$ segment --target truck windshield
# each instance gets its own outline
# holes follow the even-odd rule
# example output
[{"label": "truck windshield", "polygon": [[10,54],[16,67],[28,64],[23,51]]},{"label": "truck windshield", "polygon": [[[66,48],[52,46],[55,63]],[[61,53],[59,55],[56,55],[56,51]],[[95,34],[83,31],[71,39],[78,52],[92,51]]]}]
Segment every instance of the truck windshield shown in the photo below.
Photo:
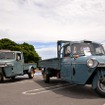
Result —
[{"label": "truck windshield", "polygon": [[15,53],[13,52],[0,52],[0,59],[14,59],[15,57]]},{"label": "truck windshield", "polygon": [[76,43],[71,45],[73,46],[71,47],[72,49],[72,53],[75,54],[79,54],[80,56],[87,55],[87,56],[94,55],[105,55],[105,53],[104,49],[101,44],[93,43]]}]

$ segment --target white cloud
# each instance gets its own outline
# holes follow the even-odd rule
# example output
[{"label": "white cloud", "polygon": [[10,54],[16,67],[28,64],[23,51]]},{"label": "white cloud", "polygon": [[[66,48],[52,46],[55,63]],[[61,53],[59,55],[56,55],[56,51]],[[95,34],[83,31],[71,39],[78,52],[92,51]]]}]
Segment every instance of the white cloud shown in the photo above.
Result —
[{"label": "white cloud", "polygon": [[54,0],[27,0],[0,0],[0,38],[7,37],[17,41],[21,40],[22,41],[27,41],[31,40],[40,41],[55,41],[60,39],[79,40],[84,39],[99,40],[103,40],[104,35],[105,31],[105,1],[103,0],[93,0],[95,1],[87,0],[89,1],[81,0]]},{"label": "white cloud", "polygon": [[41,55],[42,59],[46,59],[53,58],[57,57],[57,48],[55,47],[50,47],[52,48],[46,47],[45,48],[37,49],[36,50],[38,53],[40,57]]},{"label": "white cloud", "polygon": [[[0,39],[3,38],[9,38],[15,41],[34,41],[51,42],[56,41],[61,39],[64,40],[81,40],[85,39],[99,41],[103,41],[105,36],[105,0],[0,0]],[[43,54],[40,49],[38,53]],[[47,53],[43,48],[42,50]],[[44,48],[47,50],[49,49]]]}]

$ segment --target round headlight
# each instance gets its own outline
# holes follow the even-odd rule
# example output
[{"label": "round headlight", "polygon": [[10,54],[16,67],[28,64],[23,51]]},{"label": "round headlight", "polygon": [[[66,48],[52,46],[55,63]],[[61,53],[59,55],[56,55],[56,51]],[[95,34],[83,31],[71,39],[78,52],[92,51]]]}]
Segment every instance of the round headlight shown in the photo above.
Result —
[{"label": "round headlight", "polygon": [[98,64],[98,62],[94,59],[91,59],[87,60],[87,65],[91,68],[95,68]]}]

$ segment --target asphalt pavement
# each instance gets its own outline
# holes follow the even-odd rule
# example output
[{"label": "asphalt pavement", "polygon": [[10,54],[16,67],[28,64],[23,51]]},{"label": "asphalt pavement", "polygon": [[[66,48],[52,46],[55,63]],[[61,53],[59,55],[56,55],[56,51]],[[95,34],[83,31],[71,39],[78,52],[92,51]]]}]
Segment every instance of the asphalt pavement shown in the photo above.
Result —
[{"label": "asphalt pavement", "polygon": [[43,79],[40,72],[38,72],[37,74],[36,72],[34,79],[28,79],[28,77],[27,75],[23,76],[18,76],[14,81],[10,80],[5,80],[5,82],[1,83],[0,84],[0,105],[105,105],[105,98],[102,98],[97,95],[91,88],[92,87],[88,85],[84,86],[81,86],[71,85],[63,81],[53,78],[49,84],[44,83]]}]

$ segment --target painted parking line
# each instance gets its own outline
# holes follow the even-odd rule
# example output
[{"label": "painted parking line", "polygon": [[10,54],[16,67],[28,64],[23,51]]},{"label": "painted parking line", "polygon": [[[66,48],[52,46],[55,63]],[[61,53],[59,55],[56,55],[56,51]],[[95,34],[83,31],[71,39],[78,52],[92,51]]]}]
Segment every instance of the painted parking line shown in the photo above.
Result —
[{"label": "painted parking line", "polygon": [[76,85],[71,85],[67,83],[66,84],[62,84],[48,87],[40,88],[26,91],[22,92],[22,94],[27,95],[34,95],[44,93],[49,92],[53,90],[57,90],[69,87],[75,86]]}]

